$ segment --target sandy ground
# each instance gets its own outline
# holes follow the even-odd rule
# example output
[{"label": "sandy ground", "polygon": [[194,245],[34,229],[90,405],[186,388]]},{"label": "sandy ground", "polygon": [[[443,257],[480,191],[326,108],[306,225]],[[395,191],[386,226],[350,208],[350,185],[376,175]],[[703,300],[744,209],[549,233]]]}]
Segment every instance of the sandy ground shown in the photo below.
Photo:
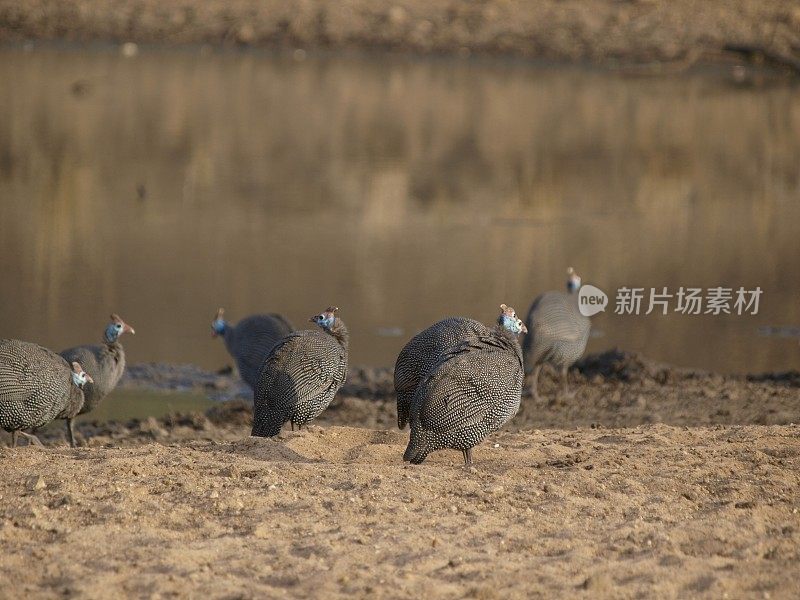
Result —
[{"label": "sandy ground", "polygon": [[[233,376],[204,373],[189,367],[133,366],[125,387],[198,386],[235,397],[205,413],[121,423],[82,423],[80,449],[65,446],[61,425],[42,433],[48,447],[0,448],[0,597],[206,597],[210,598],[349,597],[504,598],[545,597],[684,598],[797,598],[800,594],[800,426],[800,375],[792,373],[738,379],[674,370],[627,354],[612,352],[587,358],[571,375],[577,398],[534,405],[528,396],[517,420],[475,449],[475,468],[464,471],[459,452],[438,451],[419,467],[401,463],[408,434],[392,427],[394,411],[385,370],[354,370],[345,392],[314,426],[272,440],[249,438],[249,408]],[[558,383],[547,376],[542,390],[550,395]]]},{"label": "sandy ground", "polygon": [[797,570],[800,558],[800,429],[796,426],[677,427],[654,425],[632,428],[534,431],[496,434],[477,453],[478,467],[465,472],[457,453],[439,452],[421,467],[404,466],[399,459],[406,437],[397,432],[335,427],[283,434],[278,440],[247,438],[234,442],[197,442],[129,448],[0,450],[4,473],[0,486],[0,538],[3,550],[0,572],[4,593],[13,590],[17,596],[105,598],[111,593],[132,597],[188,597],[231,598],[280,597],[472,598],[573,597],[655,598],[660,597],[796,598],[800,592]]},{"label": "sandy ground", "polygon": [[542,0],[435,0],[235,0],[178,0],[164,3],[154,0],[0,0],[0,41],[42,40],[101,41],[185,44],[240,45],[293,49],[387,48],[420,53],[499,54],[567,61],[591,61],[595,63],[709,60],[730,45],[746,45],[764,49],[770,54],[796,58],[800,47],[800,2],[793,0]]}]

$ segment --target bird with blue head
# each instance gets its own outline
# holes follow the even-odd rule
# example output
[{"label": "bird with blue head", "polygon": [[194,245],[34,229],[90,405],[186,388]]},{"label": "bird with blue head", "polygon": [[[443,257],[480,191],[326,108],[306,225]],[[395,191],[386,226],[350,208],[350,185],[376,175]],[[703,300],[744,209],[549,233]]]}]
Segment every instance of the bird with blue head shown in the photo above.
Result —
[{"label": "bird with blue head", "polygon": [[411,436],[403,460],[416,464],[422,463],[430,452],[445,448],[462,450],[466,467],[472,465],[472,448],[481,442],[488,434],[501,428],[516,414],[519,408],[524,374],[521,348],[517,337],[527,332],[526,325],[518,318],[513,307],[501,304],[496,326],[470,336],[443,353],[440,359],[423,378],[416,389],[410,403]]},{"label": "bird with blue head", "polygon": [[105,342],[109,344],[115,343],[122,334],[127,333],[135,335],[135,330],[121,319],[118,314],[111,314],[111,321],[107,326],[104,335]]},{"label": "bird with blue head", "polygon": [[542,367],[547,364],[560,371],[562,380],[562,396],[570,397],[568,385],[568,370],[584,353],[588,340],[591,326],[589,318],[581,313],[579,307],[579,290],[581,286],[581,278],[572,267],[568,267],[567,272],[566,292],[558,291],[548,291],[536,297],[529,309],[526,321],[530,334],[525,338],[523,347],[526,375],[530,378],[532,395],[535,401],[539,402],[538,381]]},{"label": "bird with blue head", "polygon": [[346,326],[339,316],[337,307],[331,306],[308,320],[318,325],[318,329],[298,331],[289,334],[273,346],[263,364],[254,393],[254,418],[252,436],[268,437],[277,435],[285,423],[289,422],[293,430],[296,424],[300,428],[314,419],[326,409],[345,380],[347,368],[349,336]]},{"label": "bird with blue head", "polygon": [[16,446],[19,434],[38,445],[42,444],[33,433],[26,433],[26,429],[34,430],[58,419],[71,419],[77,415],[84,403],[84,387],[93,383],[93,379],[77,361],[67,362],[64,358],[48,349],[36,344],[10,339],[0,339],[0,429],[12,432],[12,446]]},{"label": "bird with blue head", "polygon": [[[126,364],[126,354],[120,340],[123,334],[135,335],[135,329],[114,312],[110,317],[110,321],[103,331],[103,343],[77,346],[64,350],[60,353],[68,362],[78,361],[92,378],[84,388],[85,401],[78,414],[86,414],[95,408],[116,386],[123,375]],[[67,435],[70,445],[74,447],[76,443],[73,427],[73,418],[66,418]]]},{"label": "bird with blue head", "polygon": [[325,311],[310,318],[309,321],[315,323],[325,330],[330,331],[336,320],[336,312],[338,311],[338,307],[328,307]]},{"label": "bird with blue head", "polygon": [[225,310],[219,307],[211,324],[212,332],[212,337],[222,337],[229,354],[234,358],[240,376],[251,388],[255,388],[263,361],[273,346],[285,336],[295,330],[293,326],[285,317],[277,313],[255,314],[244,318],[234,325],[224,319]]}]

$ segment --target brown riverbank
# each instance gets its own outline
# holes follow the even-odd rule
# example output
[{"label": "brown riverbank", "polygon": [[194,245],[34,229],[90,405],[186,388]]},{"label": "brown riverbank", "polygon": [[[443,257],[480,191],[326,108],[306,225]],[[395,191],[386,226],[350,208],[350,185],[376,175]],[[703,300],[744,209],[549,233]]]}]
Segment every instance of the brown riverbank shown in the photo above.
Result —
[{"label": "brown riverbank", "polygon": [[800,3],[781,0],[709,0],[699,3],[692,0],[643,0],[623,2],[612,0],[545,0],[533,3],[526,0],[451,1],[397,0],[321,0],[239,0],[235,2],[184,0],[166,3],[149,0],[129,1],[79,0],[0,0],[0,41],[47,40],[133,42],[137,43],[234,45],[294,49],[393,49],[417,53],[474,54],[495,54],[571,62],[620,63],[670,62],[679,67],[687,62],[719,60],[728,49],[743,50],[749,60],[791,63],[800,51]]}]

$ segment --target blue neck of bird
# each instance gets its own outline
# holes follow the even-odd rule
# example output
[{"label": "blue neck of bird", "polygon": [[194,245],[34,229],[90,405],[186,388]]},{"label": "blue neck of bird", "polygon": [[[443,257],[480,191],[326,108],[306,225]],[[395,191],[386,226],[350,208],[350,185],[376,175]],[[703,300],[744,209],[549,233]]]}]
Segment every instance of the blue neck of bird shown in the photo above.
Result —
[{"label": "blue neck of bird", "polygon": [[217,319],[212,322],[212,328],[216,334],[220,335],[224,335],[227,326],[226,322],[222,319]]},{"label": "blue neck of bird", "polygon": [[115,343],[119,337],[119,333],[114,324],[110,324],[106,329],[104,334],[104,338],[107,344],[111,344]]}]

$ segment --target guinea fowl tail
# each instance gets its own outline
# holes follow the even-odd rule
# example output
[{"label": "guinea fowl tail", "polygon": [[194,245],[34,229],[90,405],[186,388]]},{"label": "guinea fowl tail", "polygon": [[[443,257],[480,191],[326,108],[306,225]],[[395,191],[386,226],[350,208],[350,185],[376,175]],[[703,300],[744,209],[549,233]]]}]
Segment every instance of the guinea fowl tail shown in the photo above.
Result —
[{"label": "guinea fowl tail", "polygon": [[419,436],[415,436],[412,432],[411,438],[405,451],[403,457],[404,461],[414,464],[421,464],[426,458],[430,450],[428,448],[426,443]]},{"label": "guinea fowl tail", "polygon": [[409,410],[412,394],[405,392],[397,392],[397,418],[398,428],[402,430],[405,428],[409,420]]},{"label": "guinea fowl tail", "polygon": [[274,421],[266,422],[262,422],[254,421],[251,433],[251,436],[260,437],[273,437],[279,434],[283,424]]}]

